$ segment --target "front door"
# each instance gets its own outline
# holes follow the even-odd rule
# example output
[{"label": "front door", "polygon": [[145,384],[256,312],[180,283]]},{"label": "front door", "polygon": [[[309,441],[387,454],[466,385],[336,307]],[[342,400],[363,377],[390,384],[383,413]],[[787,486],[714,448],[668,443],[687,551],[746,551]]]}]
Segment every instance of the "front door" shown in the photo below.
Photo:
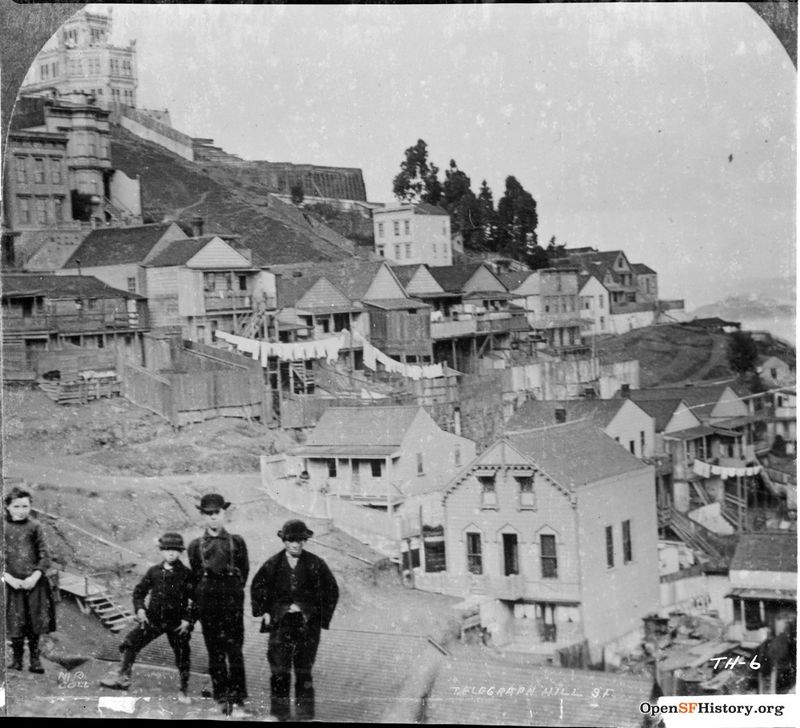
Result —
[{"label": "front door", "polygon": [[506,576],[518,574],[519,572],[518,549],[517,534],[503,534],[504,573]]}]

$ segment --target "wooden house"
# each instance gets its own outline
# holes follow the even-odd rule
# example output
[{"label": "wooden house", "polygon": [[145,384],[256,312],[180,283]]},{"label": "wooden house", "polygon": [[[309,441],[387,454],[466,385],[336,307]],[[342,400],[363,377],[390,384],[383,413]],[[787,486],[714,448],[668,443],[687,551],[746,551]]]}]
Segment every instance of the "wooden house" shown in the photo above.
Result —
[{"label": "wooden house", "polygon": [[605,646],[636,641],[642,617],[658,608],[659,594],[656,513],[652,467],[641,462],[593,424],[582,420],[502,437],[470,463],[448,484],[443,498],[446,548],[446,572],[415,574],[417,587],[481,600],[481,619],[497,644],[517,643],[521,649],[551,657],[558,649],[587,640],[595,661]]}]

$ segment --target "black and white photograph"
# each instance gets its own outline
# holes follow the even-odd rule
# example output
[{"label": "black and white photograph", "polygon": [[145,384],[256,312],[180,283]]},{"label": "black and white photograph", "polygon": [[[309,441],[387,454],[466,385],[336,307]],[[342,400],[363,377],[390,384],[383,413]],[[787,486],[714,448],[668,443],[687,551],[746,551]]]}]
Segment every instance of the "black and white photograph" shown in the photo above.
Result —
[{"label": "black and white photograph", "polygon": [[0,461],[4,510],[1,714],[5,717],[552,726],[778,728],[797,725],[797,453],[796,418],[797,4],[793,2],[625,2],[420,4],[19,3],[0,0],[2,160]]}]

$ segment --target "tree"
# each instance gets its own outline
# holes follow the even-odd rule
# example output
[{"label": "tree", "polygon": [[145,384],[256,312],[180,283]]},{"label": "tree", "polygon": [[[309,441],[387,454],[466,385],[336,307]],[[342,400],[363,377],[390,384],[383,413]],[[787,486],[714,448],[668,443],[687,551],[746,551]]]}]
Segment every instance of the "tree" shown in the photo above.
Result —
[{"label": "tree", "polygon": [[736,331],[730,335],[728,343],[728,348],[727,352],[729,365],[733,371],[740,375],[755,371],[756,363],[759,352],[756,344],[749,332]]},{"label": "tree", "polygon": [[493,194],[484,178],[477,199],[477,204],[476,209],[478,217],[477,224],[479,231],[478,241],[481,247],[487,248],[491,250],[497,250],[497,215],[494,207]]},{"label": "tree", "polygon": [[525,261],[540,257],[533,251],[537,244],[536,230],[538,223],[538,217],[536,203],[531,194],[524,189],[514,176],[507,176],[506,181],[505,193],[498,204],[497,212],[500,249],[519,260]]},{"label": "tree", "polygon": [[302,204],[304,200],[304,188],[302,182],[297,182],[290,187],[290,194],[291,202],[296,205]]},{"label": "tree", "polygon": [[480,217],[477,198],[471,189],[471,180],[457,165],[454,160],[450,160],[449,169],[445,171],[445,180],[442,187],[443,206],[451,214],[451,228],[453,232],[461,232],[463,236],[465,247],[473,248],[480,247]]},{"label": "tree", "polygon": [[443,192],[442,185],[438,178],[439,169],[435,164],[429,163],[427,145],[424,140],[419,139],[415,145],[405,150],[405,158],[400,167],[400,171],[393,180],[393,193],[398,200],[409,202],[425,202],[435,205],[440,203]]}]

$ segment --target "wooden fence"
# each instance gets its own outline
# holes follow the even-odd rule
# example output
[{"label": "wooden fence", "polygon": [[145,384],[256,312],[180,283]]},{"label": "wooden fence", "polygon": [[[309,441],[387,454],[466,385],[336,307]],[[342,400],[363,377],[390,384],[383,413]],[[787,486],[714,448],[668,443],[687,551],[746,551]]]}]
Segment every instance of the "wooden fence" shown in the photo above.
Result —
[{"label": "wooden fence", "polygon": [[170,358],[175,370],[156,372],[124,362],[122,366],[123,394],[133,402],[166,418],[176,427],[221,416],[268,420],[270,399],[264,384],[260,363],[194,342],[184,342],[181,346],[172,348]]}]

